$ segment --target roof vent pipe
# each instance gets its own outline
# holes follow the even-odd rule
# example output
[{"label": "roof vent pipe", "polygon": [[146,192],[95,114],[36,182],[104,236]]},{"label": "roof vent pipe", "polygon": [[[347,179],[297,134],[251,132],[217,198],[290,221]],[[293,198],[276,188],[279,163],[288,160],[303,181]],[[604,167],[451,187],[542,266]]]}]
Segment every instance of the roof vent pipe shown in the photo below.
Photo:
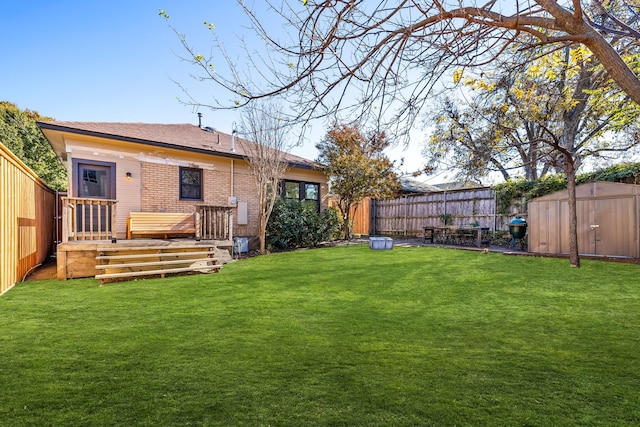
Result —
[{"label": "roof vent pipe", "polygon": [[202,128],[202,113],[200,112],[197,113],[198,119],[198,127],[201,128]]},{"label": "roof vent pipe", "polygon": [[235,136],[237,132],[237,131],[235,128],[237,123],[233,122],[232,125],[231,144],[230,152],[235,152]]}]

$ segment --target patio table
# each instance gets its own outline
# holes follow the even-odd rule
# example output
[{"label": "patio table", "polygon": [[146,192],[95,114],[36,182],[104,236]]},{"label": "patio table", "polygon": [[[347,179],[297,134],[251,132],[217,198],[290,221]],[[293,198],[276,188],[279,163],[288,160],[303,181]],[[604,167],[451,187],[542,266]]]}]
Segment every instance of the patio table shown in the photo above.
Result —
[{"label": "patio table", "polygon": [[463,227],[453,226],[434,227],[430,226],[424,226],[424,238],[425,244],[428,239],[433,243],[460,245],[472,244],[478,247],[482,247],[482,237],[483,233],[488,232],[489,229],[484,227],[475,227],[467,226]]}]

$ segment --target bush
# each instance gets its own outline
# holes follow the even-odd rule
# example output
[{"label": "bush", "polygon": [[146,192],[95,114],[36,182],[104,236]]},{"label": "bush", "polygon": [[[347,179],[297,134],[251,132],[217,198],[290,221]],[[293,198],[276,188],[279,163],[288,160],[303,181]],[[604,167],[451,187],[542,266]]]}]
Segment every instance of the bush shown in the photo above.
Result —
[{"label": "bush", "polygon": [[266,241],[268,249],[285,250],[303,247],[313,247],[334,237],[339,227],[339,216],[336,210],[332,208],[326,209],[323,213],[318,213],[314,204],[293,200],[280,199],[276,203],[267,225],[266,234]]},{"label": "bush", "polygon": [[[536,181],[528,181],[523,178],[517,178],[493,186],[497,195],[497,213],[504,215],[508,213],[510,207],[514,204],[519,202],[526,206],[527,202],[535,198],[567,188],[567,181],[564,173],[546,175]],[[576,177],[576,184],[581,184],[598,181],[621,182],[636,184],[640,177],[640,163],[622,163],[588,173],[581,174]]]}]

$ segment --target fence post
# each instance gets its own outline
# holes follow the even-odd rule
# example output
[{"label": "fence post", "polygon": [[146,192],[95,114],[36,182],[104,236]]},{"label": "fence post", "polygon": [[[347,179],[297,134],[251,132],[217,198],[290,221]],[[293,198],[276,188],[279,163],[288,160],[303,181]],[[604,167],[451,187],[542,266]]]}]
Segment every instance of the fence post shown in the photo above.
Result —
[{"label": "fence post", "polygon": [[375,199],[371,199],[370,214],[369,234],[371,235],[375,235],[376,233],[377,210],[377,200]]},{"label": "fence post", "polygon": [[404,201],[404,216],[403,233],[405,237],[407,235],[407,231],[408,211],[408,198],[405,194]]}]

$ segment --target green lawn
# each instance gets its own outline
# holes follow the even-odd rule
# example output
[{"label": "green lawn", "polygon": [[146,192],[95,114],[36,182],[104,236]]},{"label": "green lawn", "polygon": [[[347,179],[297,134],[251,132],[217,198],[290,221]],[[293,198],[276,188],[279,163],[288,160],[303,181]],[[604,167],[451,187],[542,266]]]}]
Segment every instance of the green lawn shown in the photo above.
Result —
[{"label": "green lawn", "polygon": [[581,269],[570,268],[567,261],[433,248],[396,248],[391,251],[371,251],[364,244],[257,257],[228,265],[218,274],[108,284],[101,288],[94,279],[21,283],[0,298],[0,426],[204,425],[289,426],[559,426],[638,425],[640,421],[640,266],[584,261]]}]

